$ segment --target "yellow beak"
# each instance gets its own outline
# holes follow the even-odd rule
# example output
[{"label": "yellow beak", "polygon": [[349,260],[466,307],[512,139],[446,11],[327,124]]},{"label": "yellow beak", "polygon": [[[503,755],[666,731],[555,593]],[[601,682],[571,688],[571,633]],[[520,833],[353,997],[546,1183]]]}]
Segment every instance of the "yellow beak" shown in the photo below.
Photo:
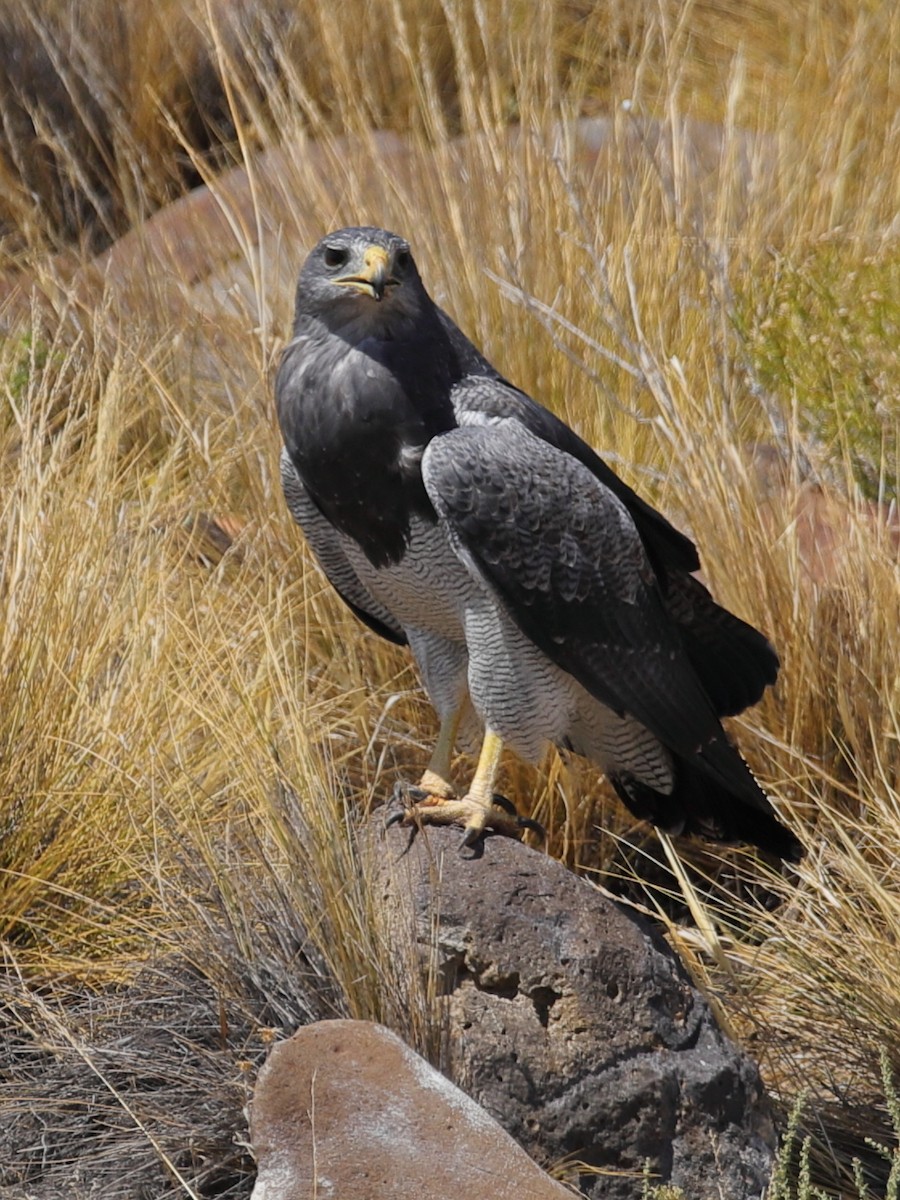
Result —
[{"label": "yellow beak", "polygon": [[378,301],[382,300],[387,284],[391,281],[388,274],[390,260],[386,251],[381,246],[369,246],[365,252],[363,269],[355,274],[342,277],[334,281],[339,285],[353,288]]}]

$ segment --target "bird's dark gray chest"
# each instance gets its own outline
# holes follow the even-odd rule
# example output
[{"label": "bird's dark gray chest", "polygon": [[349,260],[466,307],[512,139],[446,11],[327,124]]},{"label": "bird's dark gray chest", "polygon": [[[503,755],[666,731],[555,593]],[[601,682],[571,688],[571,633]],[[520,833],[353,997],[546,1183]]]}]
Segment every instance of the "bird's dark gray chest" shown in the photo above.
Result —
[{"label": "bird's dark gray chest", "polygon": [[452,375],[441,362],[422,362],[421,354],[404,353],[404,344],[365,337],[354,344],[337,335],[312,329],[307,334],[300,330],[285,354],[279,373],[279,416],[287,450],[304,484],[322,513],[337,529],[355,539],[376,567],[399,561],[407,545],[412,514],[435,519],[421,477],[421,455],[430,438],[453,422],[449,399]]}]

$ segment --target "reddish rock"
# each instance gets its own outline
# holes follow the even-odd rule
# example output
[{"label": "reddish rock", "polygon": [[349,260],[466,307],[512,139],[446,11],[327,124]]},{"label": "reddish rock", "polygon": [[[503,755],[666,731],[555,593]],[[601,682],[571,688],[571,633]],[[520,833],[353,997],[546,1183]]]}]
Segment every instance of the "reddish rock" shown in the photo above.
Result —
[{"label": "reddish rock", "polygon": [[573,1194],[542,1172],[486,1112],[384,1027],[362,1021],[337,1020],[314,1023],[274,1047],[258,1079],[251,1112],[251,1138],[260,1171],[251,1200],[445,1200],[449,1197],[489,1197],[494,1200],[569,1200]]},{"label": "reddish rock", "polygon": [[[7,320],[30,319],[32,303],[52,311],[72,304],[95,304],[106,288],[115,293],[115,310],[139,316],[155,298],[173,312],[180,306],[190,316],[192,286],[228,274],[236,262],[246,267],[248,250],[261,248],[260,235],[271,241],[272,264],[283,255],[282,227],[296,221],[297,183],[305,176],[316,176],[318,193],[339,202],[341,189],[332,167],[337,155],[353,161],[363,195],[380,196],[384,177],[411,183],[424,172],[447,169],[440,152],[423,148],[391,131],[375,131],[363,137],[317,143],[314,139],[272,147],[253,156],[252,175],[244,165],[223,172],[211,186],[199,186],[156,212],[85,266],[79,266],[71,253],[55,256],[39,278],[29,272],[0,273],[0,308]],[[623,202],[633,210],[641,203],[646,169],[657,171],[668,195],[677,176],[687,209],[698,222],[705,207],[719,212],[722,170],[726,170],[735,224],[743,218],[751,191],[765,185],[773,170],[775,145],[770,137],[685,118],[675,124],[620,114],[616,117],[583,118],[569,125],[558,125],[544,138],[514,125],[506,132],[509,143],[524,155],[543,145],[554,154],[570,140],[582,171],[592,179],[598,203],[607,199],[605,189],[636,181]],[[470,175],[483,170],[484,137],[459,137],[446,150],[458,172]],[[240,285],[252,307],[257,303],[253,274],[247,271]]]}]

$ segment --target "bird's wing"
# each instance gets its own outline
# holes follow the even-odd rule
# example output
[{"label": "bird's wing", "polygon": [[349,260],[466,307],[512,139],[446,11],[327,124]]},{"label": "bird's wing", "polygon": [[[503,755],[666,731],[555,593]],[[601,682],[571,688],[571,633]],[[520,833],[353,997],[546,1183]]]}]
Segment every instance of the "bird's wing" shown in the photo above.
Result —
[{"label": "bird's wing", "polygon": [[283,448],[280,461],[282,486],[289,510],[303,531],[318,563],[334,588],[352,611],[375,632],[397,644],[405,644],[407,639],[404,631],[387,608],[371,596],[359,578],[343,550],[335,529],[314,503],[292,463],[288,451]]},{"label": "bird's wing", "polygon": [[627,508],[655,569],[663,578],[669,569],[685,572],[697,571],[700,565],[696,548],[692,541],[622,481],[594,450],[558,417],[498,375],[492,376],[483,371],[467,375],[454,389],[452,397],[459,424],[506,418],[515,419],[537,437],[582,463]]},{"label": "bird's wing", "polygon": [[477,423],[504,418],[516,419],[536,436],[579,461],[624,504],[636,528],[659,581],[665,607],[678,625],[686,652],[718,716],[733,715],[754,704],[777,678],[780,660],[765,635],[714,602],[702,583],[689,574],[700,567],[695,545],[615,475],[594,450],[557,417],[498,376],[482,373],[470,375],[453,389],[453,400],[459,424]]},{"label": "bird's wing", "polygon": [[765,797],[728,741],[684,648],[678,628],[664,608],[656,578],[633,519],[623,502],[583,463],[531,433],[516,419],[493,418],[489,423],[464,426],[431,440],[421,463],[426,489],[460,556],[474,576],[489,585],[519,628],[554,662],[609,708],[633,716],[675,753],[696,761],[710,776],[755,806],[768,806]]}]

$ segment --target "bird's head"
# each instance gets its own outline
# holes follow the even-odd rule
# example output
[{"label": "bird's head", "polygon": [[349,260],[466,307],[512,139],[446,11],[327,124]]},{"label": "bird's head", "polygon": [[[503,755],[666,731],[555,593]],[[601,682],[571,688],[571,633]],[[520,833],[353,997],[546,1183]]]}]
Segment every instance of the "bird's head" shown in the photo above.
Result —
[{"label": "bird's head", "polygon": [[373,227],[351,227],[328,233],[312,251],[301,268],[296,297],[296,317],[315,317],[325,323],[331,331],[355,340],[370,336],[399,337],[414,327],[419,318],[431,311],[432,307],[406,241],[393,233]]}]

